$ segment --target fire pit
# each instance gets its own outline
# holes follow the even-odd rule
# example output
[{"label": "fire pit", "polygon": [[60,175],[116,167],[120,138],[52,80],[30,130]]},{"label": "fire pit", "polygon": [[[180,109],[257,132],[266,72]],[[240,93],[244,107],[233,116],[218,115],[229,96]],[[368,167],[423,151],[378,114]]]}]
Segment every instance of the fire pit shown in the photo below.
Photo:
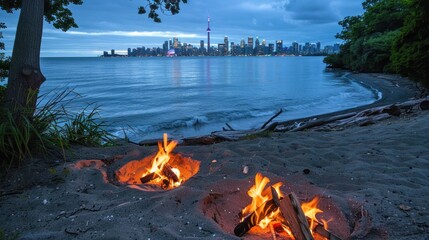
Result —
[{"label": "fire pit", "polygon": [[75,163],[73,167],[77,169],[88,168],[95,168],[101,172],[105,182],[117,185],[125,185],[136,189],[148,191],[165,190],[169,190],[180,186],[193,176],[199,171],[200,162],[184,156],[172,152],[179,142],[175,141],[168,141],[167,133],[163,135],[163,141],[158,142],[158,152],[154,154],[139,160],[133,160],[123,164],[120,162],[125,158],[135,157],[133,156],[116,156],[112,159],[108,160],[82,160]]},{"label": "fire pit", "polygon": [[291,193],[285,197],[279,188],[284,184],[279,182],[269,187],[265,186],[271,181],[260,173],[257,173],[255,177],[255,184],[249,189],[248,194],[252,199],[251,203],[244,208],[238,215],[244,216],[239,224],[235,227],[234,232],[236,236],[243,236],[253,227],[258,226],[264,230],[269,225],[273,235],[281,234],[298,239],[340,239],[328,231],[328,222],[334,220],[317,219],[316,214],[324,212],[317,207],[318,201],[318,196],[307,203],[300,204],[298,199],[294,193]]},{"label": "fire pit", "polygon": [[[204,215],[215,221],[224,231],[246,239],[302,239],[331,240],[348,239],[350,235],[349,223],[342,212],[333,201],[325,196],[312,195],[314,198],[298,198],[294,191],[301,192],[302,188],[295,188],[296,185],[279,181],[274,184],[269,184],[270,179],[264,176],[260,173],[257,173],[252,183],[247,180],[226,180],[222,183],[217,183],[210,187],[211,191],[202,203],[201,207]],[[234,186],[234,188],[227,189],[221,186]],[[299,199],[306,199],[301,204]],[[240,189],[246,189],[246,194]]]},{"label": "fire pit", "polygon": [[118,170],[115,173],[117,179],[120,183],[129,185],[148,184],[165,190],[174,188],[179,186],[198,172],[199,168],[200,162],[183,156],[179,154],[172,153],[173,149],[177,146],[178,142],[174,141],[168,142],[167,134],[163,134],[163,142],[158,142],[158,152],[155,154],[140,160],[131,161],[123,166]]}]

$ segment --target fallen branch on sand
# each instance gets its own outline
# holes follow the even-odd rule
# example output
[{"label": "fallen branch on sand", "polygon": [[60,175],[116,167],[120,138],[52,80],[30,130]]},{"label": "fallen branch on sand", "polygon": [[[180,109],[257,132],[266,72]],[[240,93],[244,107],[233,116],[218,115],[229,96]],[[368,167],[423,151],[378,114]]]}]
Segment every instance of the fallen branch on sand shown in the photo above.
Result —
[{"label": "fallen branch on sand", "polygon": [[262,127],[258,129],[244,130],[236,130],[226,123],[227,129],[225,128],[221,131],[217,131],[213,132],[209,135],[200,137],[192,138],[186,138],[182,139],[182,144],[187,145],[204,145],[216,143],[224,141],[236,141],[254,136],[262,135],[267,132],[271,132],[274,131],[278,124],[278,122],[274,122],[269,125],[267,125],[271,122],[283,112],[282,108],[278,112],[262,125]]},{"label": "fallen branch on sand", "polygon": [[273,119],[279,116],[282,112],[282,109],[278,112],[266,122],[262,126],[260,129],[241,130],[236,130],[226,123],[227,128],[224,128],[223,131],[216,131],[206,136],[182,139],[182,144],[187,145],[205,145],[227,141],[236,141],[255,136],[263,135],[270,132],[293,132],[302,131],[310,129],[318,129],[329,130],[351,126],[367,126],[393,117],[397,117],[405,113],[409,113],[415,111],[429,110],[429,98],[422,98],[401,103],[369,108],[359,112],[351,112],[318,119],[316,118],[299,122],[291,123],[290,121],[282,122],[277,122],[271,123]]},{"label": "fallen branch on sand", "polygon": [[282,132],[290,131],[293,132],[306,130],[318,127],[322,127],[326,130],[356,125],[359,126],[367,126],[383,120],[391,118],[393,116],[399,116],[404,113],[409,113],[416,110],[429,110],[429,100],[425,98],[423,99],[413,100],[398,104],[394,104],[371,108],[358,112],[353,112],[334,116],[327,118],[315,119],[311,119],[307,121],[286,125],[281,123],[276,127],[275,131]]}]

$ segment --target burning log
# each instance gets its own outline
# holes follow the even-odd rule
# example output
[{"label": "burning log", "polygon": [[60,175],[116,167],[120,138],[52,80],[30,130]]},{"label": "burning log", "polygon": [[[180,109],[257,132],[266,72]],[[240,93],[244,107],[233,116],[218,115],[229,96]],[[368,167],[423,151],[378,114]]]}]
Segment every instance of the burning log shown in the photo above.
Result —
[{"label": "burning log", "polygon": [[179,177],[173,172],[172,167],[168,164],[166,164],[163,169],[162,172],[168,179],[173,180],[173,182],[179,182]]},{"label": "burning log", "polygon": [[[256,211],[251,213],[251,214],[244,218],[242,222],[237,225],[234,230],[235,235],[240,237],[247,233],[250,229],[258,224],[260,220],[264,219],[267,216],[278,208],[276,204],[275,204],[273,200],[270,200],[265,202],[260,206],[258,207]],[[260,212],[259,217],[255,212]]]},{"label": "burning log", "polygon": [[149,182],[157,178],[158,177],[156,173],[155,172],[151,172],[153,173],[150,173],[140,178],[142,184],[148,183]]},{"label": "burning log", "polygon": [[[178,176],[174,172],[169,164],[166,164],[162,170],[162,174],[167,178],[165,179],[163,179],[163,183],[167,189],[171,181],[174,183],[179,182],[180,180]],[[154,172],[147,174],[141,178],[140,179],[142,184],[144,184],[161,177],[156,173]]]},{"label": "burning log", "polygon": [[320,224],[315,225],[317,226],[312,230],[321,236],[329,240],[342,240],[342,239],[325,229],[322,224],[318,223]]},{"label": "burning log", "polygon": [[314,239],[311,232],[307,219],[295,194],[291,193],[284,198],[285,199],[280,200],[277,193],[274,188],[271,187],[272,195],[274,203],[280,208],[280,211],[286,223],[290,228],[295,239],[304,240],[312,240]]}]

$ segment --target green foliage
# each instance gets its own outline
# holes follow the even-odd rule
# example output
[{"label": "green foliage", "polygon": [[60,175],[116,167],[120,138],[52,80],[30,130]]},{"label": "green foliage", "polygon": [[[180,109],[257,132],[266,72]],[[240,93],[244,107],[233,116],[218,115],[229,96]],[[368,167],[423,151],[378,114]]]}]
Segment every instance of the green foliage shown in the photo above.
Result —
[{"label": "green foliage", "polygon": [[331,54],[324,58],[323,62],[327,64],[329,68],[345,68],[345,65],[343,60],[343,56],[339,53],[333,53],[335,54]]},{"label": "green foliage", "polygon": [[[77,28],[78,26],[74,19],[71,10],[67,7],[71,4],[78,5],[83,5],[83,0],[44,0],[44,13],[45,19],[48,23],[52,23],[55,28],[65,31],[69,30],[71,28]],[[165,14],[168,12],[172,15],[179,13],[180,9],[180,3],[187,3],[187,0],[145,0],[149,3],[145,6],[141,6],[137,9],[139,14],[146,14],[146,10],[148,7],[149,11],[148,17],[151,18],[155,22],[161,22],[160,13]],[[0,8],[8,13],[12,13],[20,9],[22,0],[0,0]]]},{"label": "green foliage", "polygon": [[105,144],[112,144],[113,135],[104,130],[107,126],[105,122],[100,120],[98,113],[98,107],[96,107],[91,110],[85,109],[81,112],[72,117],[68,118],[68,120],[65,124],[63,128],[62,127],[64,136],[70,144],[77,144],[89,146],[99,146]]},{"label": "green foliage", "polygon": [[428,87],[429,83],[429,1],[425,0],[367,0],[362,4],[365,11],[361,16],[357,16],[347,17],[343,20],[339,22],[343,29],[336,37],[345,41],[341,48],[341,53],[326,57],[323,61],[331,67],[338,67],[363,72],[376,72],[399,73],[403,75],[422,82]]},{"label": "green foliage", "polygon": [[[11,113],[3,110],[1,113],[0,132],[0,164],[3,170],[8,168],[13,165],[20,165],[29,157],[33,154],[45,154],[54,152],[60,150],[63,152],[72,144],[78,144],[92,146],[101,146],[112,143],[114,137],[105,130],[107,126],[100,118],[98,114],[98,106],[89,111],[89,106],[81,112],[72,115],[65,107],[76,98],[72,96],[73,92],[69,90],[63,90],[53,96],[42,106],[37,108],[36,112],[32,119],[20,118],[21,122],[17,123],[13,118]],[[42,99],[50,94],[41,96]]]},{"label": "green foliage", "polygon": [[[5,53],[0,51],[0,83],[4,81],[4,79],[8,76],[8,72],[10,64],[10,58],[5,56]],[[3,42],[0,41],[0,50],[1,51],[5,50],[5,46]],[[0,23],[0,29],[5,29],[6,27],[5,23],[1,22]],[[1,101],[2,93],[2,87],[0,84],[0,99]],[[0,40],[3,38],[2,32],[0,32]]]},{"label": "green foliage", "polygon": [[172,15],[179,13],[180,9],[180,3],[187,3],[187,0],[173,0],[175,1],[167,0],[148,0],[148,4],[145,6],[140,6],[138,10],[138,14],[146,14],[147,12],[147,7],[149,10],[148,18],[152,18],[154,22],[161,22],[158,11],[159,13],[165,14],[168,12]]},{"label": "green foliage", "polygon": [[429,1],[425,0],[409,0],[408,5],[410,10],[405,20],[405,24],[394,44],[392,50],[392,68],[397,72],[403,75],[408,76],[412,79],[420,81],[427,87],[429,87]]},{"label": "green foliage", "polygon": [[[8,75],[10,63],[10,59],[9,57],[5,57],[5,53],[0,51],[0,102],[3,101],[5,94],[6,87],[2,83],[6,78]],[[5,50],[5,48],[4,43],[0,41],[0,50],[1,51]],[[0,23],[0,29],[5,29],[6,27],[5,23],[1,22]],[[3,38],[2,32],[0,32],[0,40]]]}]

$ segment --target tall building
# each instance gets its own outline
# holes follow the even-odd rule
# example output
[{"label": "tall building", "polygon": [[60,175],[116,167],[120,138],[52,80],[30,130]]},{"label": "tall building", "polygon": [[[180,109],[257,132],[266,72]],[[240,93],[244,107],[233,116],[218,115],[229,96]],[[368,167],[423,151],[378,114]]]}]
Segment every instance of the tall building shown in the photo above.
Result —
[{"label": "tall building", "polygon": [[210,31],[211,33],[210,24],[210,17],[208,17],[208,21],[207,36],[207,47],[208,45],[207,50],[208,48],[207,52],[208,50],[207,54],[210,55],[211,51],[210,44]]},{"label": "tall building", "polygon": [[254,45],[253,44],[253,37],[248,37],[248,47],[249,47],[253,49]]},{"label": "tall building", "polygon": [[179,46],[179,41],[177,37],[174,37],[173,40],[173,46],[174,48],[178,48]]},{"label": "tall building", "polygon": [[227,55],[229,51],[229,43],[228,36],[225,36],[224,39],[225,51],[225,55]]},{"label": "tall building", "polygon": [[271,43],[269,44],[268,45],[268,54],[270,55],[274,55],[274,45],[275,44]]},{"label": "tall building", "polygon": [[283,54],[283,40],[277,40],[276,43],[276,51],[277,55],[279,55]]},{"label": "tall building", "polygon": [[297,55],[299,55],[300,49],[299,50],[299,45],[296,41],[292,43],[292,54]]},{"label": "tall building", "polygon": [[253,45],[253,37],[248,37],[248,42],[247,46],[245,50],[245,55],[253,55],[254,48]]},{"label": "tall building", "polygon": [[317,49],[317,53],[320,53],[321,51],[321,43],[319,42],[316,43]]},{"label": "tall building", "polygon": [[204,41],[205,40],[201,40],[200,43],[200,47],[199,51],[200,49],[200,54],[203,55],[205,54]]},{"label": "tall building", "polygon": [[225,56],[226,48],[225,44],[221,43],[223,44],[218,44],[218,51],[220,56]]},{"label": "tall building", "polygon": [[165,41],[163,45],[163,53],[166,54],[167,54],[168,50],[169,50],[169,46],[168,41]]}]

